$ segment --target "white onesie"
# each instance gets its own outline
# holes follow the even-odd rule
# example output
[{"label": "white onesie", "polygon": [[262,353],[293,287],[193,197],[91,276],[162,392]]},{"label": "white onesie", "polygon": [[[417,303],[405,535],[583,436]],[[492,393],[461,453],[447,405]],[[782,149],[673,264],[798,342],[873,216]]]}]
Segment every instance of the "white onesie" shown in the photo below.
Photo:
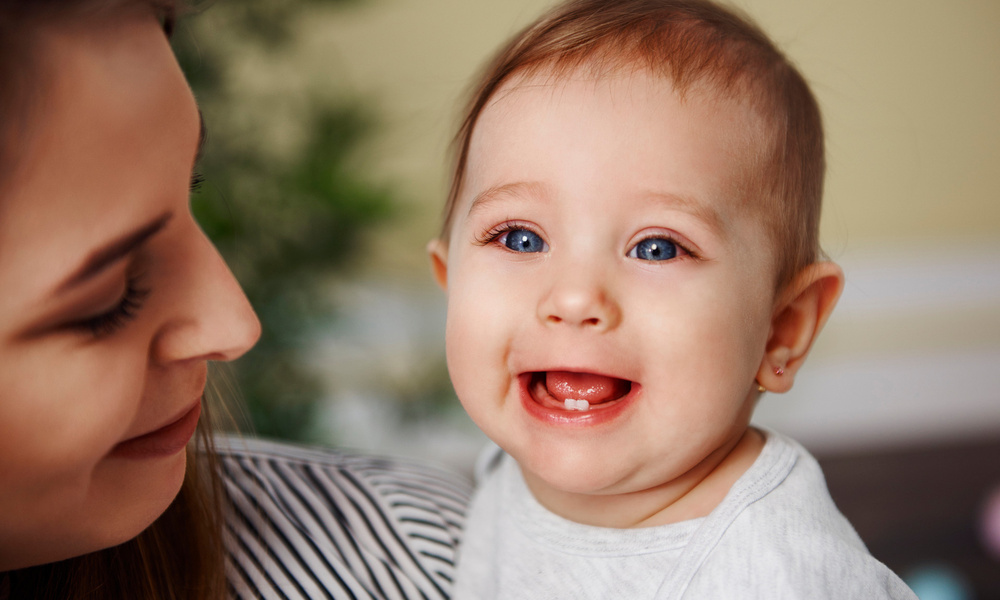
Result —
[{"label": "white onesie", "polygon": [[492,445],[483,456],[480,483],[469,511],[464,542],[460,547],[455,596],[457,600],[606,599],[612,598],[672,600],[687,599],[917,599],[896,575],[872,556],[830,497],[818,462],[795,441],[766,430],[766,443],[759,457],[709,516],[675,524],[637,529],[599,528],[571,522],[548,511],[533,498],[515,461]]}]

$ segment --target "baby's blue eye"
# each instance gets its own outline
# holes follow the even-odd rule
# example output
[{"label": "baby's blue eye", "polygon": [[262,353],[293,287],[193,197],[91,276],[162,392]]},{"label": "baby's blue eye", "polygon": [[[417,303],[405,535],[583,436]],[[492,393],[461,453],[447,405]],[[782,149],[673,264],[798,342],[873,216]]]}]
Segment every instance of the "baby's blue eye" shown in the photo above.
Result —
[{"label": "baby's blue eye", "polygon": [[635,245],[629,253],[629,257],[652,261],[663,261],[672,259],[676,257],[678,253],[678,248],[676,244],[668,239],[662,238],[647,238]]},{"label": "baby's blue eye", "polygon": [[530,230],[522,229],[512,229],[505,234],[503,242],[506,247],[516,252],[533,253],[544,252],[547,248],[545,241],[539,236]]}]

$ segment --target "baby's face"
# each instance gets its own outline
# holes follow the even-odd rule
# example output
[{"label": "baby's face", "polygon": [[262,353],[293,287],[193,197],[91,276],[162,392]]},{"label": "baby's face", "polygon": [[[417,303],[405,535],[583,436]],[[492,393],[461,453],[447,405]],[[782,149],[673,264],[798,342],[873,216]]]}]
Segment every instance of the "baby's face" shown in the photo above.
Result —
[{"label": "baby's face", "polygon": [[577,494],[621,494],[652,490],[683,476],[713,452],[740,437],[746,428],[756,395],[755,377],[762,363],[774,300],[774,265],[770,241],[760,221],[741,208],[737,190],[746,152],[732,132],[746,129],[748,115],[737,106],[692,95],[682,103],[668,80],[641,72],[599,78],[533,76],[506,84],[482,113],[471,142],[467,176],[446,249],[438,248],[439,275],[448,282],[447,359],[454,386],[463,405],[480,428],[519,462],[534,493],[558,513],[554,498]]}]

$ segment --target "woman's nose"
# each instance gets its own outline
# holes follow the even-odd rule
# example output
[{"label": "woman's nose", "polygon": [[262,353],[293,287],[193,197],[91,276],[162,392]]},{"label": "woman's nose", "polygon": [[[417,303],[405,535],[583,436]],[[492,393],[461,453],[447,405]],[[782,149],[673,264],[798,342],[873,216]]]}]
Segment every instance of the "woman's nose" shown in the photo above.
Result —
[{"label": "woman's nose", "polygon": [[582,266],[564,269],[555,278],[547,291],[542,297],[538,306],[538,318],[546,325],[566,325],[601,332],[616,328],[622,319],[621,308],[596,270]]},{"label": "woman's nose", "polygon": [[177,301],[173,308],[175,316],[160,332],[156,340],[155,357],[163,362],[195,359],[223,361],[234,360],[254,346],[261,333],[261,325],[242,289],[212,243],[198,230],[194,248],[185,264],[179,265],[187,275],[182,290],[177,290]]}]

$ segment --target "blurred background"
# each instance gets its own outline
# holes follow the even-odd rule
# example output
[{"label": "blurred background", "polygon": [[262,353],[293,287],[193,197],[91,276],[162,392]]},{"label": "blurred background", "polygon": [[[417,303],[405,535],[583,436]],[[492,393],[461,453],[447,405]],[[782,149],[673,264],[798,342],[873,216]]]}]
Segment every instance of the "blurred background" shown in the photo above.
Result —
[{"label": "blurred background", "polygon": [[[468,85],[495,47],[552,5],[548,0],[233,0],[204,3],[180,25],[174,44],[203,108],[209,139],[199,168],[205,180],[192,200],[202,223],[230,261],[264,321],[262,343],[237,365],[236,377],[259,435],[426,458],[468,471],[483,440],[453,397],[444,362],[444,298],[431,279],[423,245],[436,234],[447,183],[447,150]],[[1000,192],[1000,4],[995,0],[879,0],[741,0],[735,4],[763,26],[802,70],[819,98],[827,125],[829,167],[822,234],[825,251],[845,268],[848,282],[843,298],[791,394],[764,396],[755,420],[797,438],[824,461],[832,493],[877,557],[905,575],[923,599],[1000,598]]]}]

